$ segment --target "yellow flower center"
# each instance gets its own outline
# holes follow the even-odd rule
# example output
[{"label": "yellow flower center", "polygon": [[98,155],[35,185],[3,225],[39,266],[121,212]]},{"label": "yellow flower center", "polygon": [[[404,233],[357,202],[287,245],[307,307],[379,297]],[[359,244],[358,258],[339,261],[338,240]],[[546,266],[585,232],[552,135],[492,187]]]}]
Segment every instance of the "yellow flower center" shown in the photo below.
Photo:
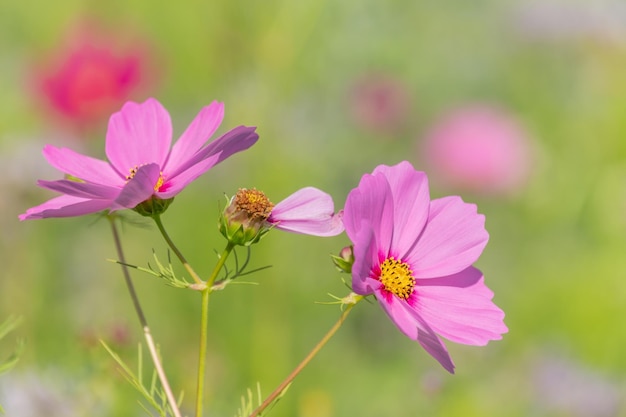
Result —
[{"label": "yellow flower center", "polygon": [[[163,185],[164,181],[163,172],[160,172],[160,175],[154,187],[154,191],[159,191],[160,187]],[[128,181],[133,178],[136,174],[139,168],[140,167],[144,165],[142,164],[143,165],[135,166],[136,167],[130,169],[129,171],[129,175],[125,177],[127,181]]]},{"label": "yellow flower center", "polygon": [[415,279],[412,274],[410,267],[407,263],[403,262],[392,257],[385,260],[380,266],[380,274],[379,279],[386,291],[390,292],[405,300],[412,294],[415,284]]},{"label": "yellow flower center", "polygon": [[251,190],[243,188],[238,190],[234,200],[235,212],[243,211],[247,214],[249,219],[256,220],[265,220],[269,217],[274,206],[263,192],[252,188]]}]

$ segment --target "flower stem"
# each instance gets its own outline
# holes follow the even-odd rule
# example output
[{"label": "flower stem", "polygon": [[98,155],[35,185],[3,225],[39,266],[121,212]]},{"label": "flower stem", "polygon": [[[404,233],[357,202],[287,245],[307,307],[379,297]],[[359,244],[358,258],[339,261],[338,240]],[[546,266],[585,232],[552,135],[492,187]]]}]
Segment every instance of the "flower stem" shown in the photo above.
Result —
[{"label": "flower stem", "polygon": [[262,404],[251,413],[249,417],[257,417],[282,394],[295,378],[317,354],[321,349],[332,337],[339,329],[352,309],[363,297],[352,293],[342,300],[342,302],[346,306],[339,319],[300,363],[263,402]]},{"label": "flower stem", "polygon": [[169,404],[175,417],[181,417],[181,413],[178,407],[177,402],[174,396],[159,358],[154,340],[153,339],[146,319],[142,309],[136,292],[130,276],[121,244],[119,233],[113,216],[107,216],[110,222],[117,252],[121,265],[125,281],[143,332],[152,360],[163,389],[166,395]]},{"label": "flower stem", "polygon": [[204,385],[205,376],[208,335],[208,319],[209,303],[211,288],[223,266],[227,258],[234,248],[233,244],[229,242],[219,258],[207,282],[206,288],[201,291],[201,319],[200,338],[197,382],[196,405],[196,417],[202,417]]},{"label": "flower stem", "polygon": [[187,271],[197,284],[204,284],[204,283],[190,265],[177,247],[169,236],[164,227],[161,220],[160,215],[156,215],[152,216],[159,230],[166,241],[168,245],[174,252],[181,262]]}]

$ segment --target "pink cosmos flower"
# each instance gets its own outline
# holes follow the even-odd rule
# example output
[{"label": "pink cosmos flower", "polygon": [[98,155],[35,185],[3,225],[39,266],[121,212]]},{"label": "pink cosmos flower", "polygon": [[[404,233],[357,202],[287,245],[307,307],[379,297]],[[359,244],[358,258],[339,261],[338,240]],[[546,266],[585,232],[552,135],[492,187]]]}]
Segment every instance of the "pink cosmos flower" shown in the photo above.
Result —
[{"label": "pink cosmos flower", "polygon": [[279,229],[291,232],[319,236],[336,236],[345,230],[341,219],[342,213],[335,214],[333,201],[330,195],[314,187],[306,187],[294,193],[274,206],[263,192],[255,189],[242,188],[233,196],[220,221],[219,230],[233,244],[247,246],[256,243],[273,228]]},{"label": "pink cosmos flower", "polygon": [[171,149],[172,129],[170,115],[157,100],[150,98],[143,103],[127,102],[118,113],[111,115],[106,136],[106,153],[109,163],[77,153],[67,148],[58,148],[48,144],[43,150],[44,156],[54,168],[79,180],[38,181],[38,185],[63,194],[27,211],[19,216],[20,220],[78,216],[106,210],[114,211],[126,208],[134,208],[139,204],[153,197],[162,200],[171,199],[202,174],[229,156],[252,146],[259,139],[254,127],[240,126],[231,130],[206,146],[206,141],[216,130],[222,121],[224,109],[222,103],[214,102],[203,108]]},{"label": "pink cosmos flower", "polygon": [[344,220],[346,231],[354,246],[354,263],[352,267],[352,284],[354,292],[361,295],[374,295],[385,312],[404,334],[416,341],[449,372],[454,373],[454,365],[439,335],[455,342],[471,345],[485,345],[488,341],[500,339],[507,329],[503,322],[504,314],[492,301],[493,293],[485,286],[482,273],[472,266],[487,243],[488,235],[484,227],[484,216],[477,214],[475,205],[464,203],[458,196],[430,200],[427,176],[405,161],[392,167],[380,165],[372,173],[363,176],[358,187],[352,190],[348,196],[344,212]]},{"label": "pink cosmos flower", "polygon": [[444,184],[459,189],[484,194],[499,195],[514,194],[526,183],[530,174],[532,162],[531,141],[521,125],[513,116],[498,108],[484,105],[473,105],[457,109],[443,116],[426,135],[421,148],[421,153],[434,176]]}]

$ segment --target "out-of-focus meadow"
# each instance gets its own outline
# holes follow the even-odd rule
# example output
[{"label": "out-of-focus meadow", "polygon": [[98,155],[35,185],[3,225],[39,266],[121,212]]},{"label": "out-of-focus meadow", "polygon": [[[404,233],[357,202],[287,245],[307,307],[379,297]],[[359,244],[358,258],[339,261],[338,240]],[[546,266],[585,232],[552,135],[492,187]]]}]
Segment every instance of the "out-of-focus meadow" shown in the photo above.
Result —
[{"label": "out-of-focus meadow", "polygon": [[[24,317],[19,329],[0,343],[0,359],[13,350],[16,337],[27,341],[19,364],[0,378],[0,402],[9,417],[52,416],[140,416],[139,395],[125,382],[98,341],[103,339],[133,365],[142,334],[119,270],[108,223],[97,216],[18,222],[17,215],[53,196],[35,185],[36,180],[61,178],[44,160],[40,149],[48,142],[103,158],[107,116],[127,99],[158,98],[171,113],[176,138],[204,105],[216,99],[225,102],[226,116],[219,132],[242,124],[258,126],[259,143],[225,161],[178,195],[162,220],[191,263],[206,276],[224,242],[216,227],[219,208],[240,187],[257,187],[276,203],[302,186],[314,186],[331,193],[339,210],[362,175],[381,163],[394,164],[405,159],[430,175],[432,197],[459,194],[485,214],[490,241],[478,263],[505,314],[509,334],[483,348],[447,343],[458,369],[450,376],[416,343],[403,336],[374,303],[358,305],[340,331],[268,415],[312,417],[345,416],[626,416],[626,254],[626,9],[618,0],[606,1],[342,1],[86,2],[65,0],[52,2],[8,2],[0,15],[0,168],[2,172],[0,279],[0,321],[13,314]],[[252,252],[252,266],[273,266],[246,279],[260,285],[234,285],[211,298],[207,416],[233,416],[248,387],[270,393],[340,315],[337,305],[318,304],[348,293],[329,258],[349,242],[344,235],[325,239],[272,231]],[[138,271],[132,275],[176,392],[184,389],[188,415],[194,398],[200,300],[196,293],[168,287]],[[153,224],[129,212],[123,239],[129,262],[145,267],[155,250],[163,261],[168,251]],[[53,80],[68,52],[88,38],[121,56],[122,68],[108,68],[107,58]],[[118,93],[107,103],[90,102],[88,110],[71,108],[87,82],[88,94],[97,95],[100,81],[104,90]],[[120,71],[125,84],[121,88],[110,72]]]}]

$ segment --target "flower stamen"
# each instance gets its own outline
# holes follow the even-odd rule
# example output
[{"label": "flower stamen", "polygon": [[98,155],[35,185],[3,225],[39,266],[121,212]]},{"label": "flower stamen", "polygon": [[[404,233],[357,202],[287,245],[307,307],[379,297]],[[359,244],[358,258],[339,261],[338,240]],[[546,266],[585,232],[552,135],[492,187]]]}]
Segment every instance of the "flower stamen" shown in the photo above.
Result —
[{"label": "flower stamen", "polygon": [[239,189],[234,199],[235,212],[245,212],[248,218],[252,220],[267,220],[269,217],[274,206],[263,192],[255,189],[247,189],[243,188]]},{"label": "flower stamen", "polygon": [[396,295],[402,299],[407,300],[413,292],[415,284],[415,279],[409,265],[405,262],[398,260],[393,257],[388,257],[380,266],[380,274],[378,279],[384,287],[385,290]]},{"label": "flower stamen", "polygon": [[[142,164],[138,166],[137,165],[129,170],[129,174],[124,177],[127,181],[127,182],[131,180],[136,174],[138,170],[141,166],[145,165],[147,164]],[[159,191],[164,182],[163,172],[161,170],[160,173],[158,180],[154,187],[154,191]]]}]

